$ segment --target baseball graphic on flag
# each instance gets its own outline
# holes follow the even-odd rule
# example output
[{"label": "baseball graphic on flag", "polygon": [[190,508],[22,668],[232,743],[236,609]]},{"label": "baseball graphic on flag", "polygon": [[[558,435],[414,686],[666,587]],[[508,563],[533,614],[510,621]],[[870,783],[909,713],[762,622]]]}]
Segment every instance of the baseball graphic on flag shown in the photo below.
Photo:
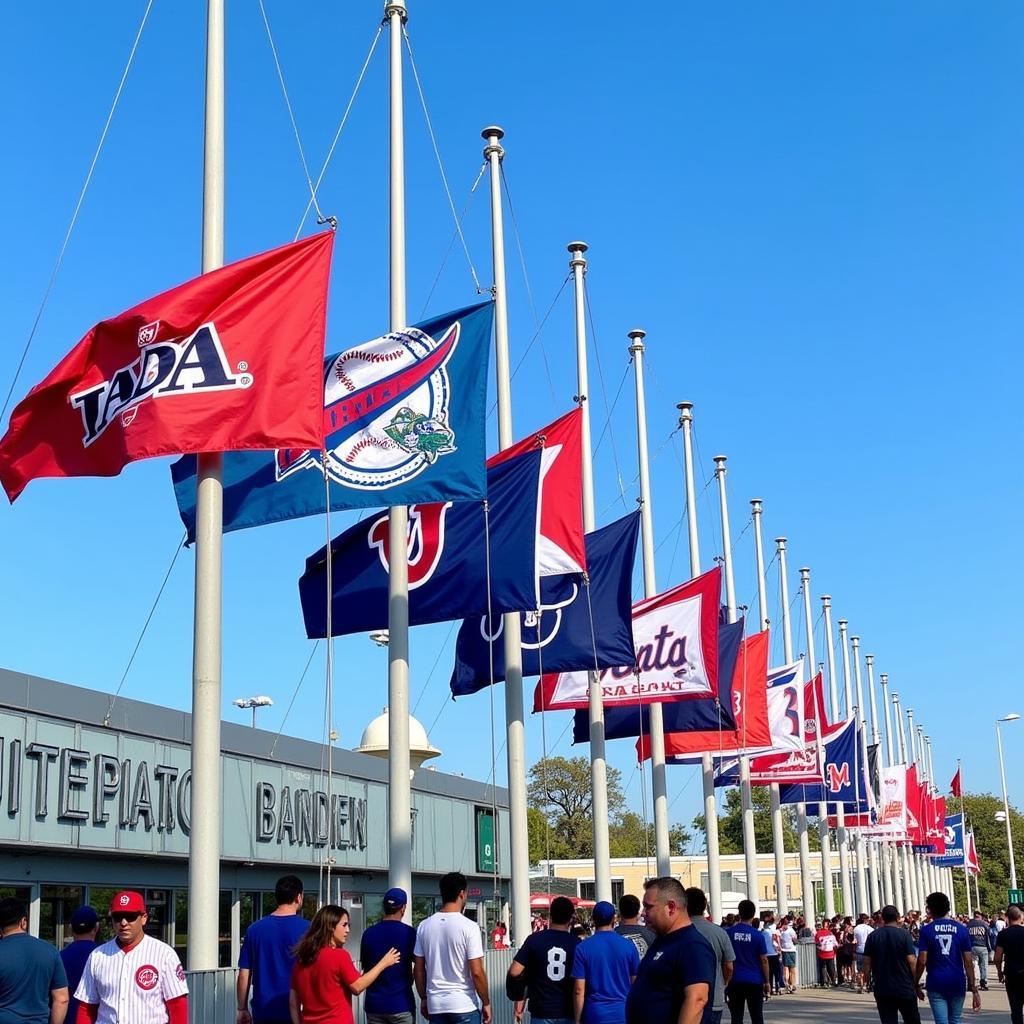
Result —
[{"label": "baseball graphic on flag", "polygon": [[[409,481],[444,455],[457,451],[455,432],[449,425],[450,384],[447,366],[459,343],[460,324],[456,321],[436,339],[417,327],[394,332],[342,352],[327,366],[324,393],[324,425],[327,471],[335,481],[356,488],[375,490]],[[278,480],[320,461],[312,452],[280,451],[276,462]]]}]

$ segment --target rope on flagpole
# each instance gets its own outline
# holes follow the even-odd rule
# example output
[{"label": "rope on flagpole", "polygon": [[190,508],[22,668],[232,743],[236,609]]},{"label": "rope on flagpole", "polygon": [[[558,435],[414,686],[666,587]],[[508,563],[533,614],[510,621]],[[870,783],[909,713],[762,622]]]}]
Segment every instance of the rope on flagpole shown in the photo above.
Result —
[{"label": "rope on flagpole", "polygon": [[125,66],[114,94],[113,100],[76,203],[41,301],[17,365],[14,375],[0,411],[0,422],[3,421],[43,314],[51,294],[81,210],[110,127],[116,109],[137,50],[154,1],[148,0]]},{"label": "rope on flagpole", "polygon": [[275,757],[276,747],[280,739],[297,697],[300,688],[305,678],[319,645],[319,639],[314,643],[301,674],[295,687],[279,729],[276,735],[268,756],[272,758]]},{"label": "rope on flagpole", "polygon": [[[357,79],[319,173],[313,187],[313,195],[319,189],[332,159],[335,150],[361,87],[384,27],[383,23],[378,26]],[[306,219],[313,204],[313,196],[307,203],[294,236],[294,240],[298,240],[304,227]]]},{"label": "rope on flagpole", "polygon": [[335,738],[333,727],[333,564],[331,514],[330,479],[327,468],[327,453],[322,449],[321,460],[325,490],[326,568],[326,591],[325,688],[327,756],[327,777],[326,788],[328,823],[328,831],[326,853],[326,886],[321,895],[321,903],[330,901],[331,870],[333,863],[333,838],[334,824],[333,801],[333,745]]},{"label": "rope on flagpole", "polygon": [[493,623],[489,504],[485,498],[482,504],[484,513],[486,594],[487,602],[489,673],[489,683],[488,687],[491,764],[490,778],[491,788],[491,810],[494,835],[494,855],[492,859],[492,896],[495,902],[496,918],[500,906],[498,870],[499,858],[499,828],[496,792],[496,767],[497,761],[495,723],[494,688],[495,685]]}]

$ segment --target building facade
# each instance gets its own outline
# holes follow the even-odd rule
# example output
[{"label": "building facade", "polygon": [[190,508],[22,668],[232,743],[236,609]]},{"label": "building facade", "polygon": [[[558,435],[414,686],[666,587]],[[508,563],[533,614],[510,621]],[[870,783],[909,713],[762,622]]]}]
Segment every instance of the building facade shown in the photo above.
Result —
[{"label": "building facade", "polygon": [[[191,793],[191,720],[187,713],[0,669],[0,896],[17,895],[30,905],[30,931],[60,947],[69,939],[70,915],[77,906],[89,902],[104,916],[114,893],[123,887],[143,891],[149,907],[151,933],[173,945],[185,962],[188,922],[188,858]],[[273,888],[280,874],[295,873],[305,881],[309,911],[321,900],[341,903],[351,911],[353,946],[366,925],[379,914],[381,898],[388,887],[387,762],[377,757],[318,744],[226,722],[222,724],[222,851],[219,907],[222,967],[236,963],[240,941],[249,923],[274,909]],[[461,869],[470,879],[470,910],[485,928],[503,902],[507,888],[503,837],[508,837],[507,791],[457,776],[421,768],[412,781],[413,872],[412,911],[416,921],[437,909],[439,875]]]}]

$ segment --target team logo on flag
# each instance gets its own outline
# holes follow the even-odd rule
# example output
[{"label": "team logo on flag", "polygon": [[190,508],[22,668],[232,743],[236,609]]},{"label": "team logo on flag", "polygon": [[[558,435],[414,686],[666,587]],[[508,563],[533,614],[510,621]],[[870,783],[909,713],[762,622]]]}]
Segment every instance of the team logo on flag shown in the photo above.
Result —
[{"label": "team logo on flag", "polygon": [[414,478],[443,456],[457,451],[455,432],[448,423],[452,387],[447,367],[459,344],[460,326],[458,320],[436,339],[414,326],[343,351],[327,368],[324,390],[324,418],[325,452],[282,450],[276,454],[276,480],[281,480],[300,469],[325,466],[329,477],[342,484],[364,490],[399,485]]},{"label": "team logo on flag", "polygon": [[[444,551],[446,514],[453,502],[412,505],[409,512],[407,551],[408,563],[408,586],[411,591],[429,581],[433,574]],[[385,514],[372,522],[367,535],[369,546],[376,549],[385,572],[390,572],[390,551],[389,516]]]},{"label": "team logo on flag", "polygon": [[144,965],[139,967],[135,974],[135,981],[139,988],[148,991],[156,987],[159,981],[159,971],[154,965]]},{"label": "team logo on flag", "polygon": [[850,786],[850,768],[848,763],[837,764],[831,762],[826,764],[826,771],[829,792],[838,793]]},{"label": "team logo on flag", "polygon": [[83,446],[88,448],[120,415],[124,428],[134,421],[139,403],[149,399],[181,394],[242,389],[252,386],[253,378],[245,361],[239,362],[237,376],[232,374],[221,340],[213,323],[204,324],[186,338],[142,345],[143,334],[154,339],[160,324],[157,320],[139,331],[141,352],[133,362],[117,370],[110,378],[85,390],[71,393],[69,399],[72,406],[80,411],[84,427]]}]

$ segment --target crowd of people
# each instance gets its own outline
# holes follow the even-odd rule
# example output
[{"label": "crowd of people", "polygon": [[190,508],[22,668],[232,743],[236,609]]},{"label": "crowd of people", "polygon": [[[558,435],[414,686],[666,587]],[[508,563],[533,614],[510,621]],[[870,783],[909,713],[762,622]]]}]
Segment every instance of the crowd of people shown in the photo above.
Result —
[{"label": "crowd of people", "polygon": [[[529,1013],[531,1024],[720,1024],[727,1009],[731,1024],[763,1024],[765,1001],[797,990],[797,944],[814,944],[820,987],[846,986],[873,995],[881,1024],[920,1024],[919,1003],[927,999],[935,1024],[961,1024],[967,993],[976,1012],[988,983],[990,959],[1009,999],[1012,1024],[1024,1024],[1024,913],[1017,905],[992,916],[953,917],[948,897],[939,891],[927,896],[924,914],[888,906],[873,914],[806,921],[801,916],[776,916],[745,899],[717,925],[709,919],[704,891],[667,876],[646,882],[642,899],[626,893],[616,906],[600,900],[584,923],[570,899],[558,896],[513,957],[504,984],[517,1024]],[[348,911],[332,903],[320,907],[310,922],[301,915],[304,897],[302,881],[292,874],[277,880],[274,911],[250,925],[242,941],[237,979],[237,1024],[353,1024],[352,997],[363,993],[366,1024],[414,1024],[418,1013],[434,1024],[491,1024],[492,992],[485,965],[484,934],[465,912],[468,879],[456,871],[439,879],[440,909],[414,928],[405,922],[409,894],[397,887],[384,894],[380,920],[362,932],[357,965],[346,949],[350,927]],[[188,1024],[186,975],[173,948],[145,932],[148,917],[143,896],[128,889],[115,895],[108,912],[115,937],[98,944],[99,916],[93,907],[80,907],[71,918],[72,941],[61,951],[29,935],[26,905],[13,897],[0,901],[0,1024]],[[509,949],[507,927],[499,923],[489,934],[494,949]]]}]

